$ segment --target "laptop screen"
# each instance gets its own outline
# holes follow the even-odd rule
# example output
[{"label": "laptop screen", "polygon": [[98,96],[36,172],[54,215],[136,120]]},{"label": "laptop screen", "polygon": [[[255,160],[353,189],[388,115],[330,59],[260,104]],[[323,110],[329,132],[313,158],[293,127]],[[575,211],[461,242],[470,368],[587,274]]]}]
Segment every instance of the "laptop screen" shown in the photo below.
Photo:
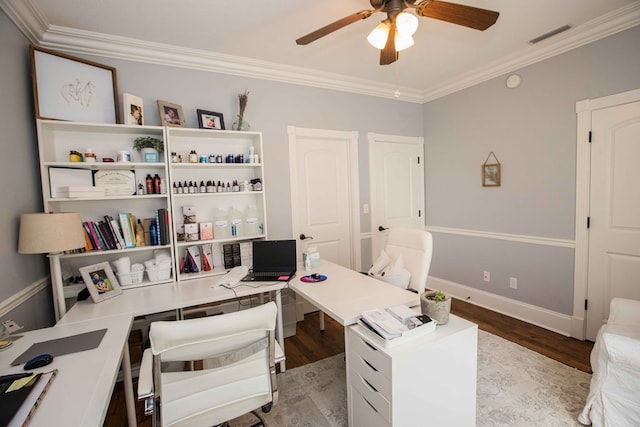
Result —
[{"label": "laptop screen", "polygon": [[296,272],[296,240],[255,240],[252,245],[253,269],[254,272]]}]

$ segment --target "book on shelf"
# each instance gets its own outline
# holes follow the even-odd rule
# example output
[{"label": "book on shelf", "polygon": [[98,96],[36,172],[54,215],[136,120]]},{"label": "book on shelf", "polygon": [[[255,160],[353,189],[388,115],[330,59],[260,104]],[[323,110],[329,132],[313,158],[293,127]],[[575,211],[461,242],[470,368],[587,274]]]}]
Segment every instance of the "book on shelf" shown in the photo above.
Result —
[{"label": "book on shelf", "polygon": [[125,213],[121,212],[118,215],[126,248],[131,248],[135,247],[135,237],[134,231],[131,225],[131,216],[129,213]]},{"label": "book on shelf", "polygon": [[105,244],[102,240],[100,235],[99,235],[97,227],[93,221],[87,221],[86,223],[93,243],[96,250],[103,251],[108,249]]},{"label": "book on shelf", "polygon": [[113,217],[109,215],[104,215],[105,221],[109,223],[112,231],[117,241],[117,245],[119,249],[125,249],[126,246],[118,220],[117,222]]},{"label": "book on shelf", "polygon": [[109,250],[113,250],[118,249],[115,242],[115,238],[112,233],[109,226],[106,222],[102,220],[97,222],[98,230],[102,238],[106,245]]}]

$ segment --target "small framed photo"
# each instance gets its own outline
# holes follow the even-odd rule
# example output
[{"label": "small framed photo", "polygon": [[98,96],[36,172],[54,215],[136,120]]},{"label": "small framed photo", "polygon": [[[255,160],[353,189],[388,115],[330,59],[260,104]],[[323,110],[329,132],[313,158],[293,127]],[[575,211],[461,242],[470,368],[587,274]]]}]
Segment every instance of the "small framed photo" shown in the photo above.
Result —
[{"label": "small framed photo", "polygon": [[142,98],[136,96],[128,93],[123,93],[123,102],[125,118],[124,123],[130,125],[144,125],[143,102]]},{"label": "small framed photo", "polygon": [[495,164],[482,164],[482,183],[483,187],[492,187],[494,186],[499,187],[501,184],[501,173],[500,162]]},{"label": "small framed photo", "polygon": [[80,268],[79,270],[83,278],[85,284],[95,304],[118,295],[122,292],[119,284],[108,262],[103,262],[101,263]]},{"label": "small framed photo", "polygon": [[117,96],[116,68],[30,45],[33,92],[36,118],[99,123],[118,123],[119,116]]},{"label": "small framed photo", "polygon": [[181,127],[185,127],[185,122],[184,117],[181,106],[177,104],[170,103],[165,101],[158,100],[157,102],[162,125],[165,126]]},{"label": "small framed photo", "polygon": [[225,130],[225,126],[223,117],[222,113],[213,112],[199,109],[197,109],[197,112],[199,128],[208,129],[221,130]]}]

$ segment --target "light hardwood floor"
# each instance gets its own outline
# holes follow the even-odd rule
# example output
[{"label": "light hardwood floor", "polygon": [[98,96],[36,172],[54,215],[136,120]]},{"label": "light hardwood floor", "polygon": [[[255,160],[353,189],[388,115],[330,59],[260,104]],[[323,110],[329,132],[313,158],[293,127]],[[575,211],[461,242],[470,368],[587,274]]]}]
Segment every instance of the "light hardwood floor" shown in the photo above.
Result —
[{"label": "light hardwood floor", "polygon": [[[589,358],[593,343],[588,341],[581,341],[561,335],[493,311],[488,310],[460,300],[452,300],[452,313],[478,324],[479,328],[585,372],[591,372]],[[305,320],[297,323],[296,335],[285,339],[285,350],[287,357],[287,369],[293,368],[344,352],[344,340],[343,327],[325,315],[325,331],[320,333],[317,313],[306,315]],[[115,387],[105,423],[105,427],[121,427],[126,425],[126,412],[122,384],[118,383]],[[142,404],[137,404],[138,427],[151,426],[150,418],[143,416]],[[130,342],[133,361],[139,357],[141,346],[133,335]]]}]

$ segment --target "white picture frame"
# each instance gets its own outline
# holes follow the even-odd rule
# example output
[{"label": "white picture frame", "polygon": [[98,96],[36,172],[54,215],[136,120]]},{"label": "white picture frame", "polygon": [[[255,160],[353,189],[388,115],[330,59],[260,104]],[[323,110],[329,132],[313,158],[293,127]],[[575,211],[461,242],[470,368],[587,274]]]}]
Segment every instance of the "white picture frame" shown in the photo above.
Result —
[{"label": "white picture frame", "polygon": [[116,296],[122,293],[122,290],[108,262],[104,262],[96,264],[79,268],[79,270],[81,275],[94,303],[98,303]]},{"label": "white picture frame", "polygon": [[123,104],[124,124],[131,125],[144,125],[144,116],[143,99],[139,97],[129,93],[123,93]]}]

